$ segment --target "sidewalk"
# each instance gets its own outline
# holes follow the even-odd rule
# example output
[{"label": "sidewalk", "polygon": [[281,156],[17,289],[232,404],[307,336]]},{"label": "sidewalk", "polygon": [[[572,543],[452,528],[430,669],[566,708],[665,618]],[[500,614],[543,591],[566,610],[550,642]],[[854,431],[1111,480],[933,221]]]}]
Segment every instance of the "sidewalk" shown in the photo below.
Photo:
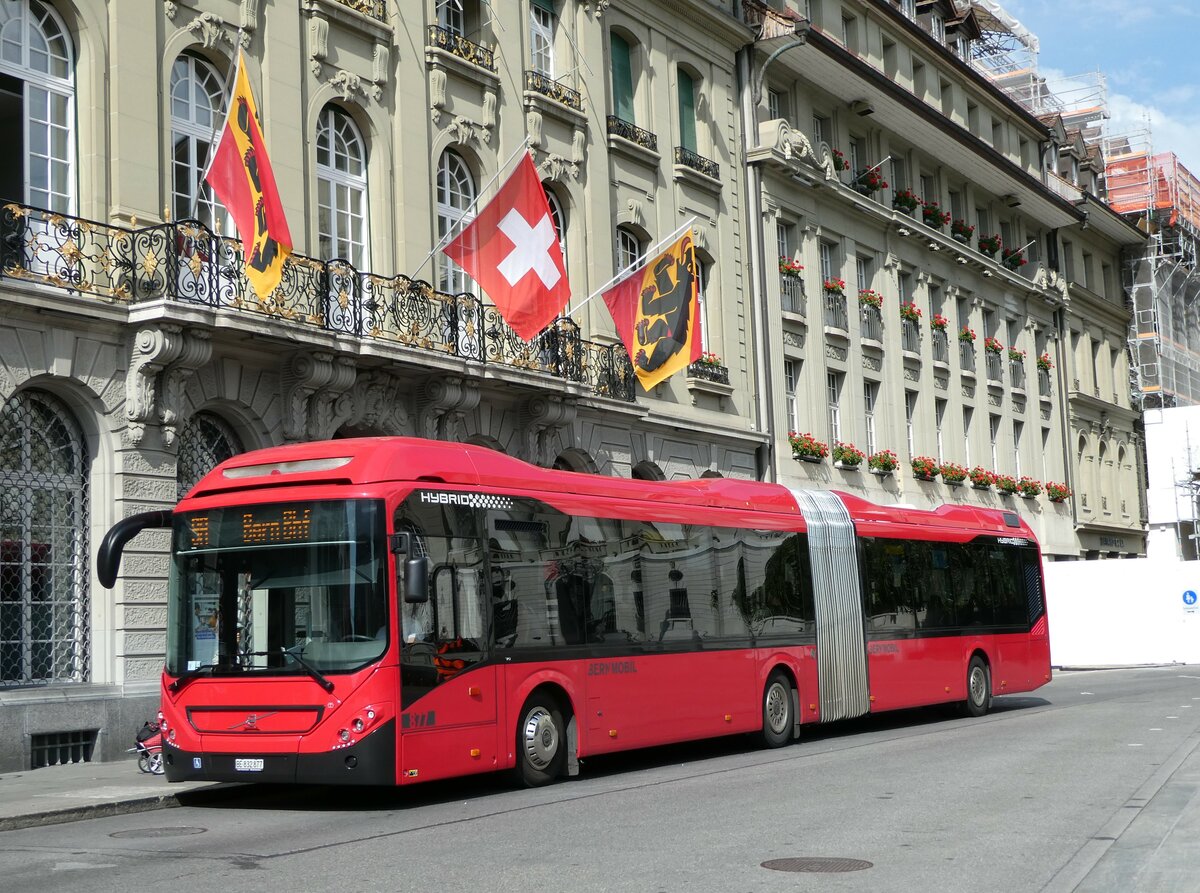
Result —
[{"label": "sidewalk", "polygon": [[135,759],[112,762],[95,762],[52,766],[34,770],[0,775],[0,832],[34,826],[60,823],[104,816],[153,810],[177,806],[181,794],[204,790],[214,794],[236,786],[211,782],[194,782],[168,783],[164,777],[140,773]]}]

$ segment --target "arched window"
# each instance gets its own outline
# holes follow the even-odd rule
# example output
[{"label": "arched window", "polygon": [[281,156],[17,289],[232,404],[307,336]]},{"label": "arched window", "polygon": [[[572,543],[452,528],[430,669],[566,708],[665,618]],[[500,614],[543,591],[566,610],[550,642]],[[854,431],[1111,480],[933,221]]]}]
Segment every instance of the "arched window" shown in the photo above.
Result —
[{"label": "arched window", "polygon": [[616,263],[618,272],[626,270],[643,259],[645,249],[645,245],[641,238],[631,228],[624,226],[618,226],[616,232]]},{"label": "arched window", "polygon": [[177,498],[181,499],[207,474],[220,463],[244,451],[243,443],[232,428],[216,415],[208,412],[200,412],[193,416],[184,426],[180,434],[177,462]]},{"label": "arched window", "polygon": [[543,186],[550,212],[552,221],[565,265],[567,257],[567,246],[565,234],[566,230],[566,224],[565,213],[561,203],[552,189]]},{"label": "arched window", "polygon": [[[465,226],[474,217],[470,212],[476,197],[476,186],[472,175],[465,161],[454,151],[446,150],[439,159],[436,188],[438,238],[447,242]],[[473,290],[473,283],[462,269],[443,255],[439,254],[438,288],[442,291],[454,294]]]},{"label": "arched window", "polygon": [[0,4],[0,79],[5,95],[5,118],[20,137],[0,140],[0,196],[21,196],[26,203],[65,214],[74,211],[74,60],[67,31],[55,12],[41,0],[3,0]]},{"label": "arched window", "polygon": [[29,389],[12,396],[0,410],[0,570],[0,686],[40,683],[88,681],[90,674],[90,616],[88,582],[88,455],[82,432],[68,409],[54,395]]},{"label": "arched window", "polygon": [[364,269],[369,262],[367,255],[367,184],[365,144],[356,125],[347,113],[333,105],[328,105],[320,113],[317,130],[318,237],[321,259],[342,258],[358,269]]},{"label": "arched window", "polygon": [[[197,57],[186,54],[176,59],[171,71],[170,106],[172,138],[172,205],[174,220],[196,218],[213,229],[219,216],[224,224],[226,216],[208,184],[200,179],[210,159],[213,136],[224,120],[225,84],[211,64]],[[232,229],[226,225],[221,228],[228,233]]]}]

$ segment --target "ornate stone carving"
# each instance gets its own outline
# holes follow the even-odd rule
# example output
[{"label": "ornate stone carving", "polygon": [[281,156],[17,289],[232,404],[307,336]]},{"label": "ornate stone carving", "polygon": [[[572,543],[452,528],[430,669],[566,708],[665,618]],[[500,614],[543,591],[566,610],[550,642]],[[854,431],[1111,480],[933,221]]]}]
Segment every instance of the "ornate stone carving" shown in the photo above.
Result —
[{"label": "ornate stone carving", "polygon": [[410,417],[405,405],[407,398],[400,379],[384,371],[375,371],[370,373],[359,375],[350,393],[351,403],[350,412],[344,424],[364,427],[386,434],[411,434]]},{"label": "ornate stone carving", "polygon": [[178,4],[172,0],[164,0],[163,4],[165,17],[169,20],[173,21],[178,11]]},{"label": "ornate stone carving", "polygon": [[584,0],[583,5],[585,13],[593,15],[596,19],[600,18],[610,5],[610,0]]},{"label": "ornate stone carving", "polygon": [[428,76],[429,80],[430,100],[432,123],[436,126],[440,124],[442,112],[445,110],[446,102],[447,74],[443,69],[436,67],[430,70]]},{"label": "ornate stone carving", "polygon": [[581,128],[576,128],[573,134],[572,147],[572,162],[578,165],[583,163],[585,158],[586,132]]},{"label": "ornate stone carving", "polygon": [[920,369],[906,366],[904,370],[904,377],[906,381],[919,382],[920,380]]},{"label": "ornate stone carving", "polygon": [[535,148],[542,148],[543,140],[542,130],[543,120],[541,113],[535,109],[527,110],[526,116],[527,120],[527,138],[530,145]]},{"label": "ornate stone carving", "polygon": [[935,388],[939,390],[946,391],[948,390],[948,377],[944,376],[934,376],[934,382]]},{"label": "ornate stone carving", "polygon": [[825,354],[827,358],[845,362],[847,355],[847,349],[827,343],[825,347]]},{"label": "ornate stone carving", "polygon": [[332,436],[340,422],[350,415],[351,405],[347,392],[354,381],[356,372],[353,360],[321,352],[297,352],[289,357],[283,367],[280,379],[282,403],[282,424],[285,441],[299,441],[309,439],[324,439]]},{"label": "ornate stone carving", "polygon": [[[260,0],[241,0],[240,17],[240,28],[246,31],[253,31],[257,28],[258,18],[258,11]],[[248,45],[248,40],[244,40],[242,45]]]},{"label": "ornate stone carving", "polygon": [[974,385],[963,384],[961,388],[961,393],[964,398],[974,398],[976,389]]},{"label": "ornate stone carving", "polygon": [[694,247],[705,252],[709,250],[708,236],[707,227],[696,224],[692,226],[693,241]]},{"label": "ornate stone carving", "polygon": [[990,406],[998,408],[1002,406],[1002,401],[1001,396],[997,394],[989,393],[988,398],[988,402]]},{"label": "ornate stone carving", "polygon": [[357,75],[349,72],[344,69],[338,69],[328,82],[335,90],[343,101],[348,101],[354,94],[359,93],[366,95],[362,79]]},{"label": "ornate stone carving", "polygon": [[548,465],[552,463],[555,451],[552,447],[552,441],[574,422],[577,411],[576,401],[556,395],[545,394],[531,397],[524,401],[519,408],[519,425],[522,439],[523,457],[526,461],[539,465]]},{"label": "ornate stone carving", "polygon": [[163,424],[163,441],[168,447],[174,444],[185,384],[196,369],[208,362],[211,355],[211,345],[208,333],[195,330],[184,331],[183,327],[172,325],[152,325],[140,329],[134,339],[129,370],[126,377],[126,398],[125,411],[127,422],[126,439],[134,445],[142,443],[147,426]]},{"label": "ornate stone carving", "polygon": [[314,15],[310,21],[309,26],[310,58],[310,69],[314,77],[320,77],[322,70],[322,63],[327,59],[328,47],[328,36],[329,28],[328,21],[319,15]]},{"label": "ornate stone carving", "polygon": [[880,371],[882,366],[881,357],[864,354],[862,358],[862,368],[873,371]]},{"label": "ornate stone carving", "polygon": [[488,90],[484,93],[482,112],[482,127],[487,131],[490,139],[490,134],[496,125],[496,115],[498,99],[496,91]]},{"label": "ornate stone carving", "polygon": [[222,42],[233,46],[233,39],[228,35],[226,23],[218,16],[211,12],[203,12],[186,27],[192,32],[205,48],[212,49]]},{"label": "ornate stone carving", "polygon": [[382,99],[384,88],[389,79],[390,71],[390,48],[382,42],[377,42],[374,47],[372,63],[372,80],[374,85],[372,89],[372,96],[377,102]]},{"label": "ornate stone carving", "polygon": [[417,399],[417,434],[430,439],[460,440],[459,433],[463,415],[478,406],[480,395],[476,385],[454,376],[442,376],[428,378],[421,387]]},{"label": "ornate stone carving", "polygon": [[639,227],[644,227],[645,218],[641,203],[638,199],[630,198],[626,206],[628,218],[628,222]]},{"label": "ornate stone carving", "polygon": [[463,116],[456,116],[447,128],[455,142],[461,145],[465,145],[472,141],[477,139],[475,124]]},{"label": "ornate stone carving", "polygon": [[542,178],[554,181],[562,181],[565,174],[573,180],[577,180],[579,173],[578,166],[559,155],[551,153],[538,166],[538,172]]}]

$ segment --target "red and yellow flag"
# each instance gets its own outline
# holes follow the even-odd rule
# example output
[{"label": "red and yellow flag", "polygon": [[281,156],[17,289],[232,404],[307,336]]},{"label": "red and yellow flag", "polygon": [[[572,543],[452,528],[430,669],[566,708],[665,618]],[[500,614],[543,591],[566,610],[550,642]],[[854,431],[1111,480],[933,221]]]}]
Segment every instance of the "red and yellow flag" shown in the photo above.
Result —
[{"label": "red and yellow flag", "polygon": [[702,352],[702,336],[700,330],[697,268],[692,236],[690,230],[663,253],[627,276],[602,295],[633,363],[635,372],[644,389],[648,391],[671,375],[700,359]]},{"label": "red and yellow flag", "polygon": [[233,219],[244,246],[247,279],[260,299],[265,299],[279,284],[285,259],[292,251],[292,241],[267,153],[257,109],[240,51],[226,119],[218,145],[205,178]]}]

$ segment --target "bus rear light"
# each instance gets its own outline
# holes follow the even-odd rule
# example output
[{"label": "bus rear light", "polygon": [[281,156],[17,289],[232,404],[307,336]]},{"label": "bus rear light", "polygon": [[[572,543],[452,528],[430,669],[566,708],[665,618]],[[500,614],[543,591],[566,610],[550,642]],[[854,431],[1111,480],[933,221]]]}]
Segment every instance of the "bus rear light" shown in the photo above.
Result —
[{"label": "bus rear light", "polygon": [[809,707],[811,711],[816,712],[817,710],[817,705],[814,703],[810,703]]},{"label": "bus rear light", "polygon": [[343,742],[348,741],[350,737],[350,733],[348,729],[344,728],[338,731],[338,735],[339,739]]},{"label": "bus rear light", "polygon": [[725,714],[724,717],[724,721],[728,723],[732,721],[732,715],[730,714]]},{"label": "bus rear light", "polygon": [[353,721],[351,725],[354,732],[359,733],[363,731],[365,726],[363,720],[356,717]]},{"label": "bus rear light", "polygon": [[366,714],[368,721],[373,721],[376,717],[376,712],[372,709],[367,709]]},{"label": "bus rear light", "polygon": [[948,686],[945,687],[945,692],[948,693],[951,691],[951,688]]},{"label": "bus rear light", "polygon": [[469,696],[477,696],[481,695],[481,688],[473,686],[468,688],[467,692]]},{"label": "bus rear light", "polygon": [[172,727],[169,731],[168,738],[169,741],[174,742],[176,739],[176,729]]},{"label": "bus rear light", "polygon": [[473,748],[468,752],[472,758],[479,758],[481,754],[481,750],[477,748]]},{"label": "bus rear light", "polygon": [[609,733],[610,738],[616,738],[618,733],[616,729],[610,729],[608,735]]},{"label": "bus rear light", "polygon": [[868,700],[872,703],[876,702],[876,698],[874,695],[870,695]]}]

